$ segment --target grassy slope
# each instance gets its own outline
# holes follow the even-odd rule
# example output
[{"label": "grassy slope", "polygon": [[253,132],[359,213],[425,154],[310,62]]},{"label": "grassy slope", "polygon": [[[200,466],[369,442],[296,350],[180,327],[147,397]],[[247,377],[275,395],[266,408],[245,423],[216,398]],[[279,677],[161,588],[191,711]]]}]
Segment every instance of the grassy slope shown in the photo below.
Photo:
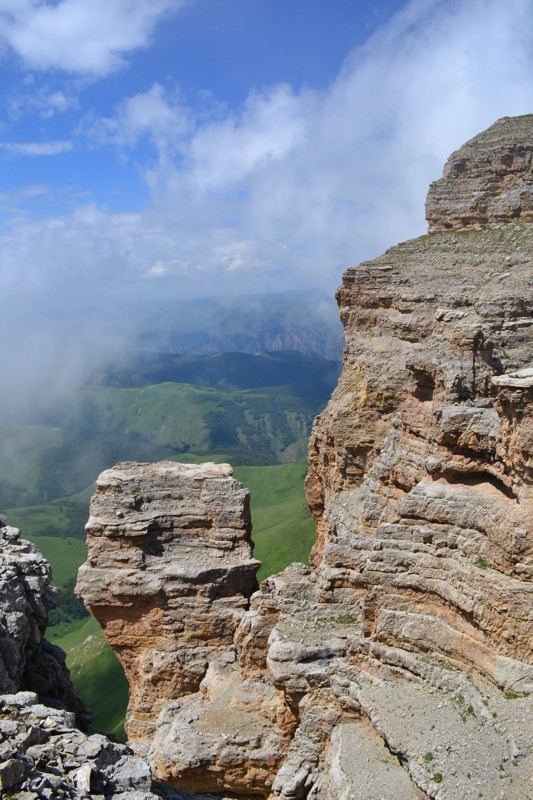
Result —
[{"label": "grassy slope", "polygon": [[[304,457],[313,417],[322,409],[337,379],[339,363],[303,353],[227,353],[201,357],[148,354],[138,355],[108,376],[108,384],[83,386],[59,407],[48,410],[46,417],[26,420],[26,425],[0,424],[0,462],[4,468],[0,480],[0,508],[19,508],[55,502],[57,498],[70,496],[87,486],[101,470],[122,460],[155,461],[185,452],[210,453],[227,453],[234,464],[273,464],[293,461]],[[59,510],[50,524],[54,529],[66,527],[65,513]],[[145,383],[163,378],[167,382]],[[48,423],[44,425],[28,424],[36,421]],[[36,518],[35,529],[42,524]]]},{"label": "grassy slope", "polygon": [[19,527],[28,538],[35,536],[42,537],[47,535],[68,536],[85,539],[84,525],[88,517],[88,510],[90,498],[94,490],[94,483],[83,491],[45,504],[5,509],[3,513],[8,519],[9,524]]},{"label": "grassy slope", "polygon": [[305,449],[312,420],[323,404],[315,398],[295,396],[289,386],[249,390],[201,387],[169,382],[155,385],[131,388],[83,387],[81,401],[86,413],[97,419],[102,431],[119,432],[162,447],[173,448],[175,452],[190,450],[201,453],[226,452],[228,448],[242,448],[254,453],[259,452],[272,459],[284,460],[284,450],[295,442]]},{"label": "grassy slope", "polygon": [[255,548],[254,555],[263,563],[257,578],[261,581],[270,575],[278,572],[294,561],[306,562],[315,538],[315,527],[306,502],[303,484],[307,467],[305,462],[264,467],[235,467],[234,472],[235,477],[251,490],[251,502]]},{"label": "grassy slope", "polygon": [[70,537],[65,538],[48,536],[46,537],[33,537],[27,536],[30,540],[34,541],[52,566],[53,583],[63,589],[76,573],[79,566],[86,560],[87,554],[87,549],[84,541]]},{"label": "grassy slope", "polygon": [[82,391],[82,402],[96,411],[100,421],[105,421],[110,430],[118,430],[128,433],[138,434],[160,444],[168,444],[175,448],[193,444],[197,448],[202,449],[208,445],[208,433],[204,419],[205,412],[216,409],[218,392],[212,392],[210,397],[191,386],[172,383],[164,383],[137,388],[84,387]]},{"label": "grassy slope", "polygon": [[105,639],[97,622],[92,618],[87,618],[67,624],[55,626],[47,631],[47,639],[67,651],[67,660],[73,683],[87,705],[95,714],[93,724],[97,730],[113,734],[125,741],[124,724],[124,717],[128,699],[128,685],[122,667]]}]

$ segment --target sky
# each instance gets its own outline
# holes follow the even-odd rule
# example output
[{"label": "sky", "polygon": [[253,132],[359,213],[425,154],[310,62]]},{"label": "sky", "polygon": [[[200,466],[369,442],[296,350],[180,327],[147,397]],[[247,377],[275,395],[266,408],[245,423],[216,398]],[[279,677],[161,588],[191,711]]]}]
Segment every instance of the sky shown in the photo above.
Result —
[{"label": "sky", "polygon": [[3,381],[29,397],[83,376],[90,362],[134,339],[147,307],[189,297],[318,287],[331,296],[346,267],[372,257],[392,245],[425,232],[424,201],[429,182],[439,177],[451,151],[502,116],[533,112],[533,0],[179,0],[0,0],[0,287],[5,337],[0,359]]}]

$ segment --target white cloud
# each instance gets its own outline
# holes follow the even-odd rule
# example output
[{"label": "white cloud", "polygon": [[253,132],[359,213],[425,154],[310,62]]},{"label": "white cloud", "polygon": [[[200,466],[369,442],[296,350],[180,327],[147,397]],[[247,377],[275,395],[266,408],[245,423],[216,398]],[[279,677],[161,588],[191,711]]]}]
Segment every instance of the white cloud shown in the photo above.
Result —
[{"label": "white cloud", "polygon": [[61,0],[52,4],[41,0],[0,0],[0,40],[12,49],[28,67],[37,70],[57,69],[90,76],[104,76],[124,65],[127,54],[135,49],[148,46],[155,25],[168,13],[182,6],[185,0]]},{"label": "white cloud", "polygon": [[[186,248],[178,231],[186,230],[189,262],[217,264],[223,270],[225,261],[217,256],[220,238],[228,250],[238,252],[246,241],[246,257],[237,261],[241,271],[260,276],[281,267],[289,280],[332,285],[338,281],[343,267],[378,253],[387,246],[425,231],[424,202],[429,182],[440,175],[446,156],[463,142],[502,116],[533,111],[533,4],[524,0],[510,0],[504,6],[496,0],[414,0],[364,46],[350,55],[336,81],[324,92],[295,92],[287,85],[252,93],[242,108],[212,120],[197,120],[185,139],[169,127],[153,126],[162,152],[178,142],[180,159],[173,168],[166,160],[146,174],[161,223],[175,237],[176,247]],[[163,93],[158,93],[158,119],[172,114],[172,107]]]},{"label": "white cloud", "polygon": [[12,92],[8,99],[7,108],[10,121],[15,122],[23,117],[36,111],[44,119],[49,119],[57,114],[61,114],[78,107],[79,103],[77,96],[68,91],[57,90],[45,85],[31,91],[23,93],[19,92]]},{"label": "white cloud", "polygon": [[[349,55],[337,79],[326,90],[297,92],[285,85],[253,92],[240,109],[214,111],[213,117],[200,116],[159,85],[122,101],[114,116],[84,126],[92,141],[135,149],[137,166],[142,156],[141,140],[149,138],[161,156],[144,174],[152,195],[152,207],[135,214],[109,214],[91,205],[69,215],[38,221],[23,215],[13,220],[0,239],[0,288],[4,302],[30,320],[32,307],[45,306],[72,322],[69,342],[86,342],[83,333],[89,326],[96,343],[125,322],[117,310],[149,303],[158,290],[166,295],[213,294],[226,288],[243,291],[321,285],[332,292],[346,266],[381,253],[386,247],[425,231],[423,205],[429,182],[440,175],[445,160],[452,150],[502,116],[533,112],[533,4],[526,0],[414,0],[362,48]],[[129,314],[129,324],[135,327],[137,314]]]},{"label": "white cloud", "polygon": [[200,190],[210,191],[234,186],[253,171],[259,169],[266,169],[274,163],[290,159],[295,152],[305,144],[314,115],[316,98],[311,91],[297,96],[289,85],[273,86],[263,93],[254,92],[250,95],[240,113],[201,127],[192,139],[189,152],[190,176],[193,183]]},{"label": "white cloud", "polygon": [[46,142],[6,142],[0,143],[0,149],[5,151],[14,155],[29,156],[35,157],[38,156],[50,156],[71,151],[73,148],[73,143],[69,141],[50,141]]},{"label": "white cloud", "polygon": [[[524,113],[533,109],[533,5],[527,0],[509,0],[504,6],[496,0],[414,0],[363,47],[349,55],[340,74],[327,90],[296,92],[285,84],[252,93],[240,109],[224,112],[218,106],[213,119],[197,116],[183,105],[183,100],[158,84],[121,102],[112,117],[84,122],[84,132],[97,144],[107,143],[135,149],[143,138],[149,138],[161,154],[159,163],[144,172],[153,197],[153,208],[144,214],[144,226],[152,232],[134,245],[141,276],[162,262],[168,272],[192,274],[196,266],[227,274],[229,262],[253,279],[282,270],[293,284],[303,280],[332,287],[339,279],[343,266],[376,254],[389,245],[424,231],[423,206],[429,182],[440,175],[445,158],[454,148],[502,115]],[[123,234],[123,227],[104,226],[111,239]]]},{"label": "white cloud", "polygon": [[153,141],[161,154],[178,149],[191,127],[191,115],[189,110],[180,103],[180,98],[167,91],[160,84],[154,84],[149,90],[125,99],[119,104],[113,117],[94,120],[92,116],[88,116],[81,122],[79,132],[98,144],[111,144],[121,147],[134,148],[142,137],[147,137]]}]

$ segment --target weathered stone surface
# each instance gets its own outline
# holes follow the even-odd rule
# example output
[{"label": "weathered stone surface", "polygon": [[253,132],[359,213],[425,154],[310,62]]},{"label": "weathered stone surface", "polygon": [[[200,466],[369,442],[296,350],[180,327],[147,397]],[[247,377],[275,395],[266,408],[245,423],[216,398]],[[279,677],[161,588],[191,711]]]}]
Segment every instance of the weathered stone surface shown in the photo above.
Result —
[{"label": "weathered stone surface", "polygon": [[[347,272],[339,297],[347,335],[344,371],[335,394],[315,428],[310,450],[309,498],[320,529],[314,557],[323,594],[330,602],[347,590],[364,592],[366,608],[361,623],[370,637],[390,644],[440,653],[465,669],[475,669],[504,688],[516,680],[525,691],[532,687],[533,625],[531,572],[533,564],[531,461],[533,427],[528,367],[533,361],[533,261],[528,250],[533,229],[513,225],[465,233],[441,233],[394,248],[376,261]],[[519,252],[510,280],[497,281],[496,264]],[[380,267],[387,263],[386,289]]]},{"label": "weathered stone surface", "polygon": [[385,797],[393,797],[397,800],[422,800],[423,796],[410,779],[401,765],[399,759],[391,754],[385,745],[382,738],[373,731],[371,727],[359,722],[352,721],[339,723],[332,731],[328,770],[324,778],[324,786],[322,791],[326,791],[337,800],[381,800]]},{"label": "weathered stone surface", "polygon": [[[170,800],[188,800],[190,794],[174,791],[161,785],[153,785],[149,765],[134,755],[126,745],[116,743],[101,734],[86,735],[75,727],[75,716],[71,713],[39,704],[37,695],[30,692],[0,695],[0,795],[4,797],[3,789],[12,800],[34,800],[46,798],[54,800],[148,800],[163,798]],[[198,800],[210,800],[205,796]]]},{"label": "weathered stone surface", "polygon": [[51,584],[51,571],[49,563],[33,544],[20,538],[20,530],[7,525],[4,517],[0,517],[0,693],[28,690],[37,692],[42,699],[61,704],[64,708],[75,711],[79,723],[83,725],[86,720],[86,712],[80,699],[74,691],[65,664],[65,654],[58,648],[47,642],[43,635],[46,628],[49,612],[58,605],[60,594]]},{"label": "weathered stone surface", "polygon": [[286,751],[285,736],[276,724],[276,707],[283,705],[276,690],[260,678],[243,686],[234,643],[235,631],[257,586],[255,574],[260,564],[252,556],[248,491],[232,478],[229,465],[186,465],[169,462],[153,465],[123,464],[100,475],[87,529],[88,561],[79,571],[77,588],[123,663],[131,688],[126,730],[138,753],[149,754],[158,776],[173,781],[174,785],[205,791],[221,791],[229,787],[239,791],[262,789]]},{"label": "weathered stone surface", "polygon": [[[0,526],[0,796],[20,800],[156,800],[190,800],[192,795],[152,781],[150,766],[124,745],[113,742],[103,735],[83,733],[78,726],[87,722],[85,709],[71,684],[65,665],[65,654],[44,639],[48,612],[57,606],[59,592],[51,586],[51,567],[34,545],[20,538],[19,531],[6,525],[2,516]],[[206,796],[195,795],[196,800],[215,800]]]},{"label": "weathered stone surface", "polygon": [[283,712],[284,702],[272,685],[259,677],[243,679],[237,663],[229,663],[223,658],[211,663],[199,691],[167,705],[158,718],[157,729],[147,756],[156,774],[162,776],[176,786],[198,791],[221,791],[230,789],[239,793],[263,793],[283,759],[288,743],[281,727],[276,724],[276,712]]},{"label": "weathered stone surface", "polygon": [[481,225],[518,220],[529,223],[533,222],[533,114],[519,117],[500,119],[487,130],[472,139],[451,155],[446,164],[443,177],[431,185],[426,202],[426,214],[430,232],[473,225]]},{"label": "weathered stone surface", "polygon": [[[343,371],[329,405],[315,423],[309,450],[308,500],[318,526],[311,569],[297,564],[265,581],[255,594],[242,590],[231,598],[222,638],[208,620],[219,620],[220,608],[200,588],[218,561],[218,548],[201,524],[190,524],[189,540],[178,523],[189,503],[187,491],[173,496],[165,467],[132,467],[103,475],[89,525],[90,555],[79,585],[134,680],[129,723],[138,753],[146,754],[157,774],[170,778],[177,786],[197,790],[246,792],[279,800],[329,800],[381,797],[385,791],[406,799],[533,798],[533,287],[532,118],[498,122],[451,157],[443,179],[431,188],[427,206],[432,234],[392,248],[375,260],[348,270],[337,294],[346,337]],[[150,550],[163,539],[163,552],[182,559],[182,581],[176,593],[175,571]],[[252,553],[243,549],[229,565],[237,573],[239,558],[248,570]],[[158,698],[144,686],[156,663]],[[225,474],[223,490],[234,485]],[[198,570],[197,552],[206,560]]]}]

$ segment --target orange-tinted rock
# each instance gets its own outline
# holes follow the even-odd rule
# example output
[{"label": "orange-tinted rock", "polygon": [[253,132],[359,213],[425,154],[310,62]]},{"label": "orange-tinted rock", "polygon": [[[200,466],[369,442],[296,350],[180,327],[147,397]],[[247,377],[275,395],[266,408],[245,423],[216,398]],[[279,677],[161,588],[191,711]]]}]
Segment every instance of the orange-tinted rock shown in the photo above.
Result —
[{"label": "orange-tinted rock", "polygon": [[[533,360],[533,227],[512,224],[479,230],[442,232],[395,247],[374,261],[348,271],[338,295],[346,328],[345,363],[337,390],[315,427],[310,446],[309,499],[322,533],[315,550],[315,565],[324,596],[333,601],[347,589],[365,592],[368,608],[364,623],[369,638],[393,646],[439,654],[465,669],[475,669],[503,687],[532,685],[533,633],[533,525],[531,383],[528,370]],[[517,380],[504,376],[521,369]]]},{"label": "orange-tinted rock", "polygon": [[[220,631],[220,605],[206,598],[195,569],[185,573],[177,593],[172,570],[155,571],[153,552],[139,554],[136,538],[145,543],[144,490],[119,492],[104,477],[89,526],[90,556],[79,585],[135,680],[128,727],[158,773],[183,788],[256,794],[284,800],[369,800],[392,782],[396,800],[413,800],[421,796],[450,800],[484,796],[519,800],[533,793],[533,296],[532,117],[502,120],[451,157],[443,180],[431,186],[427,207],[432,234],[392,248],[380,257],[347,271],[337,295],[346,339],[343,370],[331,400],[315,424],[310,444],[307,497],[318,526],[312,569],[297,564],[266,580],[254,595],[245,589],[228,599],[231,612]],[[164,553],[184,552],[169,540],[197,538],[201,548],[211,538],[199,524],[184,534],[175,520],[176,497],[166,494],[155,466],[146,502],[157,496],[158,531],[172,519]],[[200,549],[210,564],[217,564],[217,547]],[[161,713],[156,730],[150,708],[157,698]],[[238,546],[246,572],[252,555]]]},{"label": "orange-tinted rock", "polygon": [[130,738],[143,736],[167,700],[198,690],[211,658],[232,645],[236,625],[257,585],[255,575],[260,563],[253,559],[250,534],[249,493],[231,477],[231,467],[211,464],[196,466],[165,462],[157,465],[123,464],[100,475],[91,505],[91,515],[87,528],[88,560],[78,574],[78,589],[90,610],[100,622],[106,636],[123,663],[130,685],[130,702],[127,725]]}]

